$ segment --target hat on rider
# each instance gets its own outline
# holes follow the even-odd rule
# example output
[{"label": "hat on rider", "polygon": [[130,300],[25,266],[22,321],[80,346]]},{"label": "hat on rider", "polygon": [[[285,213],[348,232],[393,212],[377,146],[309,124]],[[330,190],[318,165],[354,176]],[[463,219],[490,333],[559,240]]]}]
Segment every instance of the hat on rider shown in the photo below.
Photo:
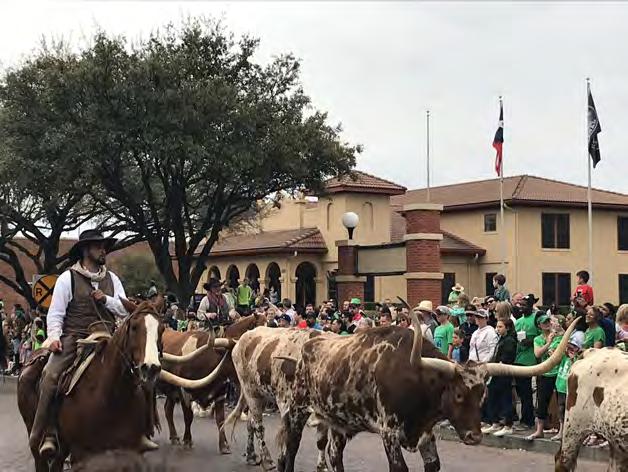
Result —
[{"label": "hat on rider", "polygon": [[76,260],[81,259],[81,251],[83,247],[93,243],[104,243],[106,252],[110,252],[117,241],[117,239],[112,237],[106,238],[99,230],[93,229],[83,231],[79,236],[79,239],[72,247],[69,252],[70,259]]},{"label": "hat on rider", "polygon": [[207,282],[203,284],[203,288],[207,291],[213,288],[220,287],[222,286],[221,282],[218,279],[214,278],[210,278]]}]

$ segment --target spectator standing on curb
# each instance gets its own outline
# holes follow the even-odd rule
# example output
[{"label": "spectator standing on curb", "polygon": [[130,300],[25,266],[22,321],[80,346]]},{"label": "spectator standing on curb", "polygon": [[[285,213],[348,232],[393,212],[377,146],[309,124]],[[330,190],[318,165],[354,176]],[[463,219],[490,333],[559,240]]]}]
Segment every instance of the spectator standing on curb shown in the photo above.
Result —
[{"label": "spectator standing on curb", "polygon": [[[486,434],[491,433],[495,436],[499,437],[513,433],[512,376],[496,376],[492,377],[488,385],[488,402],[487,407],[490,426],[482,429],[482,432]],[[513,364],[516,356],[517,344],[516,336],[513,323],[509,318],[501,319],[497,322],[496,331],[499,336],[499,340],[496,348],[495,355],[492,362],[507,364]],[[499,422],[503,417],[504,421],[504,426],[502,427]]]},{"label": "spectator standing on curb", "polygon": [[565,414],[567,387],[567,381],[572,365],[578,358],[583,346],[584,340],[584,334],[580,331],[574,331],[571,336],[565,353],[558,368],[555,385],[557,393],[557,400],[559,411],[559,417],[560,425],[558,433],[550,439],[554,441],[559,441],[562,436],[563,425]]},{"label": "spectator standing on curb", "polygon": [[452,349],[449,358],[458,364],[464,364],[468,359],[468,348],[464,346],[463,342],[464,340],[464,333],[458,328],[454,330],[452,341]]},{"label": "spectator standing on curb", "polygon": [[488,312],[482,308],[476,311],[476,321],[478,328],[471,336],[469,351],[469,360],[483,363],[488,362],[493,358],[499,338],[494,328],[488,325]]},{"label": "spectator standing on curb", "polygon": [[588,327],[585,333],[584,349],[595,348],[602,348],[605,344],[605,335],[604,331],[600,326],[600,321],[602,317],[602,314],[599,308],[595,306],[588,306],[586,310],[586,322]]},{"label": "spectator standing on curb", "polygon": [[438,306],[435,311],[439,326],[436,327],[434,331],[434,346],[438,349],[445,355],[449,357],[451,353],[453,338],[454,326],[449,322],[450,311],[447,306]]},{"label": "spectator standing on curb", "polygon": [[[535,305],[538,300],[533,294],[530,294],[521,301],[521,317],[516,320],[515,327],[518,343],[515,365],[530,366],[536,365],[536,359],[533,346],[534,338],[541,333],[535,323],[535,316],[536,312]],[[532,379],[529,377],[515,377],[515,383],[517,394],[521,402],[521,427],[531,429],[535,426],[532,392]]]},{"label": "spectator standing on curb", "polygon": [[[536,431],[526,437],[526,441],[544,437],[543,431],[546,418],[547,420],[549,405],[555,389],[556,377],[558,370],[557,366],[537,378],[537,401],[536,424]],[[550,315],[543,314],[536,318],[537,327],[541,330],[541,334],[534,338],[534,356],[541,362],[546,361],[559,344],[562,337],[551,329],[551,322]]]}]

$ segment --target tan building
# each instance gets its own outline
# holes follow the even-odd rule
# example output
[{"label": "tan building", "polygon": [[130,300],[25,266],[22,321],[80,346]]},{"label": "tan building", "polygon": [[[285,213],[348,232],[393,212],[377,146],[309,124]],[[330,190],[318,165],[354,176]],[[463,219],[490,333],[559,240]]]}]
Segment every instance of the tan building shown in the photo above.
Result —
[{"label": "tan building", "polygon": [[[260,232],[222,238],[213,249],[207,271],[234,284],[243,278],[258,280],[262,289],[273,286],[284,296],[298,303],[322,301],[335,295],[335,272],[338,266],[337,240],[347,240],[347,232],[341,222],[342,215],[350,210],[361,217],[354,235],[355,244],[370,251],[361,251],[358,266],[365,284],[364,298],[370,302],[407,295],[406,286],[404,237],[406,220],[400,214],[405,205],[425,203],[426,194],[424,189],[408,191],[397,184],[357,171],[353,179],[329,180],[325,194],[316,198],[288,199],[259,222]],[[505,219],[506,243],[503,249],[499,216],[499,181],[495,179],[431,188],[431,202],[442,204],[440,252],[441,258],[442,298],[446,298],[454,282],[460,282],[470,295],[486,295],[495,273],[502,272],[502,251],[504,255],[504,270],[510,289],[539,294],[544,304],[555,302],[566,304],[576,283],[575,273],[588,265],[586,187],[525,175],[504,179]],[[593,189],[594,263],[594,285],[597,302],[628,302],[628,195]]]}]

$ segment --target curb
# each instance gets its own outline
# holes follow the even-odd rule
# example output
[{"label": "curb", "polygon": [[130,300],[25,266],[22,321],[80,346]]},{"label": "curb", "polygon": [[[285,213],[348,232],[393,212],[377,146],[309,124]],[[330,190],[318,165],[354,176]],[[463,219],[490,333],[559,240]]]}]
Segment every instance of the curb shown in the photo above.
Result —
[{"label": "curb", "polygon": [[[533,441],[527,441],[522,436],[512,435],[508,435],[500,438],[490,435],[483,435],[481,445],[491,447],[506,449],[515,449],[538,453],[548,454],[554,456],[559,449],[561,443],[547,439],[537,439]],[[582,446],[580,450],[578,457],[580,459],[602,462],[608,462],[609,458],[609,452],[607,448],[594,448]],[[434,432],[437,438],[448,441],[454,441],[461,442],[455,431],[450,429],[436,426]]]}]

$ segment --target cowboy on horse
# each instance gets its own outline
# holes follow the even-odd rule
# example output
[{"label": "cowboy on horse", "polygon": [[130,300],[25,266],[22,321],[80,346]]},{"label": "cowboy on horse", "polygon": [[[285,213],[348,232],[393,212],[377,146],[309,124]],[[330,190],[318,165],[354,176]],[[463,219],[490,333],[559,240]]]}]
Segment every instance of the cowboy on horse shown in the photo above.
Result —
[{"label": "cowboy on horse", "polygon": [[210,327],[216,330],[221,326],[230,325],[233,321],[230,316],[230,310],[227,302],[221,291],[221,282],[215,278],[211,278],[203,286],[207,293],[202,299],[197,310],[197,319],[201,321],[205,327]]},{"label": "cowboy on horse", "polygon": [[[75,362],[77,354],[77,341],[90,335],[90,325],[97,323],[110,323],[114,326],[116,317],[126,317],[128,313],[121,300],[126,298],[123,286],[119,278],[105,267],[106,255],[113,247],[116,242],[116,238],[106,238],[98,230],[87,230],[80,234],[78,242],[72,247],[69,254],[74,263],[70,268],[60,275],[56,283],[47,317],[48,337],[45,344],[52,353],[42,372],[38,404],[29,438],[29,444],[32,450],[39,450],[41,457],[53,457],[57,450],[53,424],[55,420],[52,409],[57,393],[60,376]],[[145,436],[145,449],[153,449],[159,447]]]}]

